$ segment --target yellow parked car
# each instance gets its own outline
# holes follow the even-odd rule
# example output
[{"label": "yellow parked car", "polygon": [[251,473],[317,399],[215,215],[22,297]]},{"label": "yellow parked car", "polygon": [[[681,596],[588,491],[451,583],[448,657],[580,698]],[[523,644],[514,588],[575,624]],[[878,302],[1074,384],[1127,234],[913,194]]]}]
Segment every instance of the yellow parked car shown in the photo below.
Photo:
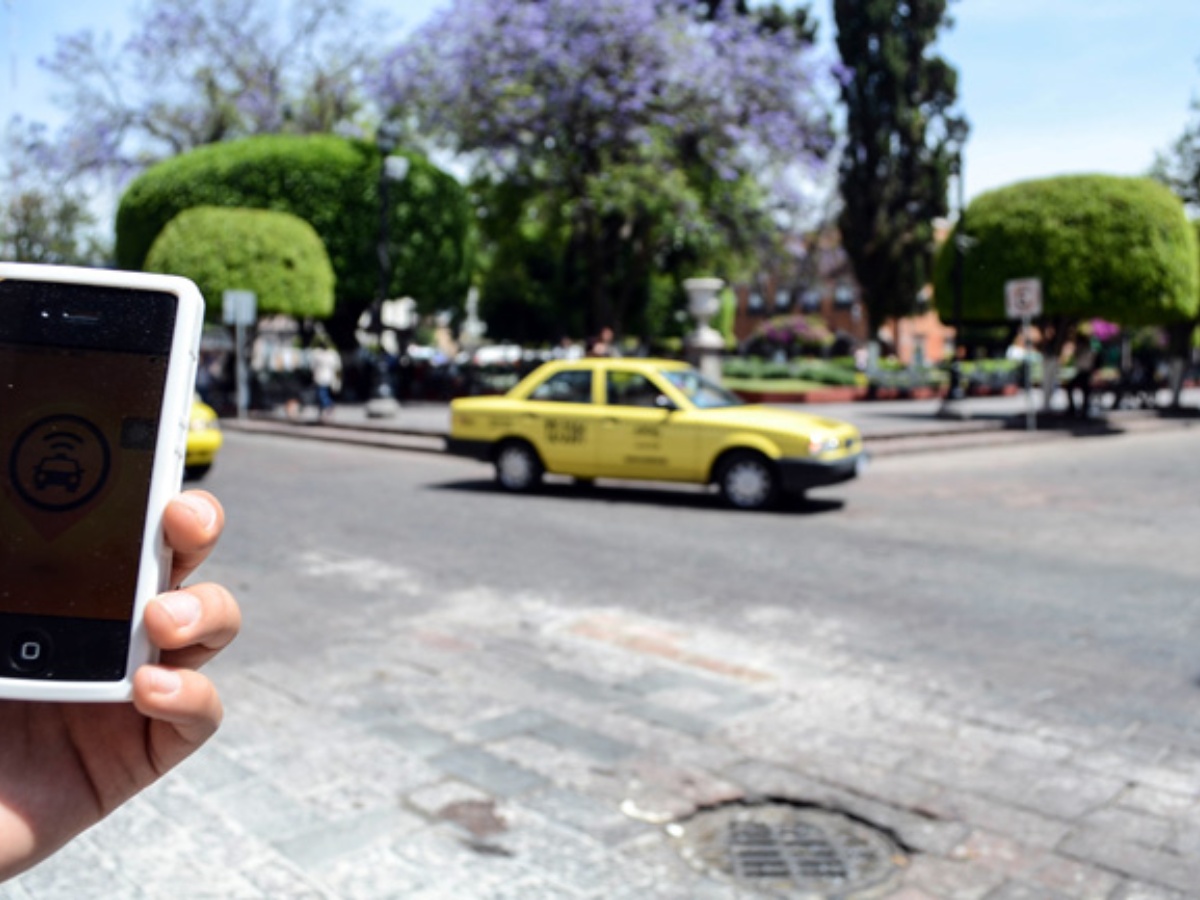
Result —
[{"label": "yellow parked car", "polygon": [[799,494],[808,489],[854,479],[866,464],[860,431],[850,423],[761,405],[748,405],[683,362],[651,359],[597,358],[545,363],[503,396],[459,398],[451,403],[451,428],[447,446],[449,452],[493,463],[499,485],[514,492],[534,489],[546,472],[588,480],[600,478],[635,479],[716,484],[728,505],[745,510],[769,507],[784,493]]},{"label": "yellow parked car", "polygon": [[216,412],[209,406],[196,398],[192,403],[186,446],[184,469],[186,480],[196,480],[202,478],[210,469],[223,442],[223,437]]}]

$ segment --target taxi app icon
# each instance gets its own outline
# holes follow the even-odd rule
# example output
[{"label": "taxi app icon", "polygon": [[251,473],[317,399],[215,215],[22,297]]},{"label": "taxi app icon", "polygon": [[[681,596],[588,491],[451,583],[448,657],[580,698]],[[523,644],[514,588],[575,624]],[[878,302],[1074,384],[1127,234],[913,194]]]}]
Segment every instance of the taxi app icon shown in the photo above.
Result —
[{"label": "taxi app icon", "polygon": [[66,433],[54,439],[51,449],[59,451],[41,460],[35,467],[34,483],[37,491],[41,492],[54,485],[62,486],[70,493],[76,493],[80,487],[83,471],[78,460],[69,455],[82,443],[82,438],[74,434]]},{"label": "taxi app icon", "polygon": [[58,415],[41,419],[26,429],[17,440],[10,459],[10,474],[13,484],[22,500],[34,508],[49,512],[61,512],[77,508],[87,503],[98,494],[108,477],[110,458],[109,446],[101,431],[90,421],[75,415]]}]

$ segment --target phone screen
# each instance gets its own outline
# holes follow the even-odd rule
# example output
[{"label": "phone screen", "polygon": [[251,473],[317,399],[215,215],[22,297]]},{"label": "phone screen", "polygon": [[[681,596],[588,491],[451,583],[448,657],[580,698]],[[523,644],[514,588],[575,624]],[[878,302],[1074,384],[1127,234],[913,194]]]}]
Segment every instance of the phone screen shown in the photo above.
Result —
[{"label": "phone screen", "polygon": [[0,676],[84,681],[118,680],[124,678],[147,512],[147,506],[176,310],[176,298],[168,293],[4,280],[0,285],[0,525]]}]

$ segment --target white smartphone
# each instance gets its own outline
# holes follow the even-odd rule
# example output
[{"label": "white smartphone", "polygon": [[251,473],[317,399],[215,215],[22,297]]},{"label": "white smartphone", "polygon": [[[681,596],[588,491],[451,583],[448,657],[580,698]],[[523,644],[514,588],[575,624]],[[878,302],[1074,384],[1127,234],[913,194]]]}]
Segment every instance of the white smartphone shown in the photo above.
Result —
[{"label": "white smartphone", "polygon": [[146,602],[168,587],[171,558],[163,537],[162,520],[166,504],[180,489],[203,314],[203,299],[192,282],[178,277],[64,267],[0,263],[0,697],[30,701],[128,701],[137,667],[156,658],[142,622]]}]

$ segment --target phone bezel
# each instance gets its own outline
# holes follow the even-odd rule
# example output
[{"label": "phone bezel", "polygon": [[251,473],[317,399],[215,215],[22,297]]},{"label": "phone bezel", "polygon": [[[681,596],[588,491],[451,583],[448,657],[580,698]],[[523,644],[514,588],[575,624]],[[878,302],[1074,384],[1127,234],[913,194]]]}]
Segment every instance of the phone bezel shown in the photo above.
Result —
[{"label": "phone bezel", "polygon": [[132,696],[134,674],[141,665],[156,661],[158,655],[148,639],[143,620],[148,601],[168,588],[172,556],[163,536],[163,516],[167,503],[180,491],[205,301],[192,281],[176,276],[19,263],[0,263],[0,281],[15,280],[165,293],[176,297],[175,325],[171,337],[163,397],[149,487],[146,514],[130,628],[130,642],[124,677],[119,680],[94,682],[0,677],[0,698],[23,700],[91,702],[129,701]]}]

